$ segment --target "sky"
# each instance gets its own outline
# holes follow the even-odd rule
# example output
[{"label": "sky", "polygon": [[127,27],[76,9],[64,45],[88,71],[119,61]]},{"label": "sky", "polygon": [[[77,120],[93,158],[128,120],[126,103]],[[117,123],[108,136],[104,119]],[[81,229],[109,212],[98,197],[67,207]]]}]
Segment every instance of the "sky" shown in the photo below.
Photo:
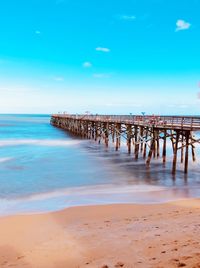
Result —
[{"label": "sky", "polygon": [[150,114],[200,115],[200,100],[198,92],[200,91],[200,0],[53,0],[0,0],[0,113],[55,113],[64,111],[70,113],[84,113],[88,111],[95,114],[139,114],[143,112]]}]

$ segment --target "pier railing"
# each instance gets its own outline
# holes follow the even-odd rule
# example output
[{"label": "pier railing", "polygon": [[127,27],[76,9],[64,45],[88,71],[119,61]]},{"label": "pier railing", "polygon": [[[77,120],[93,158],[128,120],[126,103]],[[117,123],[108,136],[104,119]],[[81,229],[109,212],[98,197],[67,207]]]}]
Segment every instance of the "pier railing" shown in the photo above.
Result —
[{"label": "pier railing", "polygon": [[103,122],[109,122],[127,124],[148,125],[154,126],[157,127],[187,128],[195,130],[200,130],[200,116],[167,116],[147,115],[143,116],[137,115],[93,115],[87,114],[83,115],[77,114],[55,114],[51,117],[59,117],[72,119],[79,120],[98,121]]}]

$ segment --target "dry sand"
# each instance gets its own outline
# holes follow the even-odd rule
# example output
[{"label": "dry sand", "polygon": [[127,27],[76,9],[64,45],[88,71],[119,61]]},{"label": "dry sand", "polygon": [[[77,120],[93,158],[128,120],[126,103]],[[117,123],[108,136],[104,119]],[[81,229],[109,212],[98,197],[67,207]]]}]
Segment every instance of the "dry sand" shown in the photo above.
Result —
[{"label": "dry sand", "polygon": [[200,200],[186,200],[167,204],[155,205],[114,205],[79,207],[71,208],[58,212],[36,215],[13,216],[0,218],[0,267],[55,268],[117,268],[121,267],[125,268],[138,267],[151,268],[172,267],[191,267],[195,268],[200,267]]}]

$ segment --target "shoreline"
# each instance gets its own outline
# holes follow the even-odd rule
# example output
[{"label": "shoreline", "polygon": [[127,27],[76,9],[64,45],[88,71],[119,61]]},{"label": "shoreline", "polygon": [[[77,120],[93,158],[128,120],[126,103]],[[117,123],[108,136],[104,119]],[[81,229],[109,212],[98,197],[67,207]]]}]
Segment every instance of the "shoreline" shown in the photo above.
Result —
[{"label": "shoreline", "polygon": [[80,208],[78,209],[85,208],[97,207],[116,206],[151,206],[168,205],[179,202],[183,202],[195,200],[200,200],[200,197],[191,197],[187,198],[183,198],[171,200],[162,201],[158,202],[150,202],[146,203],[138,202],[120,202],[112,203],[88,204],[80,204],[67,206],[59,209],[50,210],[42,211],[36,211],[18,212],[10,214],[0,214],[0,220],[3,218],[7,218],[28,216],[41,215],[45,215],[64,212],[69,209]]},{"label": "shoreline", "polygon": [[127,268],[136,267],[149,267],[153,268],[164,267],[184,267],[199,268],[200,256],[199,250],[200,242],[199,234],[200,228],[199,220],[200,212],[200,199],[186,199],[173,202],[169,202],[162,204],[122,204],[102,205],[80,206],[67,208],[63,210],[54,212],[35,214],[19,215],[0,217],[0,268],[13,266],[19,268],[23,267],[56,268],[101,268],[106,266],[110,268],[121,267]]},{"label": "shoreline", "polygon": [[103,185],[95,185],[79,187],[69,188],[44,193],[32,194],[33,195],[8,199],[4,198],[0,198],[0,217],[16,215],[27,215],[40,213],[51,213],[55,211],[60,211],[67,208],[81,206],[93,206],[121,204],[135,205],[140,204],[144,205],[153,204],[163,204],[171,202],[174,202],[186,199],[194,199],[200,197],[198,188],[194,187],[180,187],[169,187],[150,185],[145,185],[141,184],[135,185],[127,185],[113,184],[107,185],[101,184]]}]

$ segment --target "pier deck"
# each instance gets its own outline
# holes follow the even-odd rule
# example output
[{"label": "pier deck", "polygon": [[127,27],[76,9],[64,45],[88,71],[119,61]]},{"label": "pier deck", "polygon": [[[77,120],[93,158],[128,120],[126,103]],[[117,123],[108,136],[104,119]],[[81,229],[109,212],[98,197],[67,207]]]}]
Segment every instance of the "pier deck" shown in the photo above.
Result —
[{"label": "pier deck", "polygon": [[195,132],[200,131],[200,116],[158,116],[118,115],[92,115],[84,114],[86,115],[64,114],[54,114],[51,118],[51,124],[57,127],[59,127],[84,138],[93,139],[99,142],[104,141],[106,146],[108,146],[110,140],[114,143],[116,150],[119,150],[121,141],[121,137],[125,138],[127,142],[127,146],[129,154],[133,149],[136,160],[139,156],[139,152],[146,159],[146,163],[149,167],[152,157],[159,157],[162,145],[162,155],[163,163],[166,163],[166,148],[167,140],[168,138],[171,142],[173,152],[172,173],[176,173],[177,160],[178,150],[180,150],[180,158],[181,163],[184,163],[184,172],[188,173],[189,146],[191,149],[191,153],[193,161],[196,161],[195,152],[195,143],[200,143],[200,139],[195,138]]}]

